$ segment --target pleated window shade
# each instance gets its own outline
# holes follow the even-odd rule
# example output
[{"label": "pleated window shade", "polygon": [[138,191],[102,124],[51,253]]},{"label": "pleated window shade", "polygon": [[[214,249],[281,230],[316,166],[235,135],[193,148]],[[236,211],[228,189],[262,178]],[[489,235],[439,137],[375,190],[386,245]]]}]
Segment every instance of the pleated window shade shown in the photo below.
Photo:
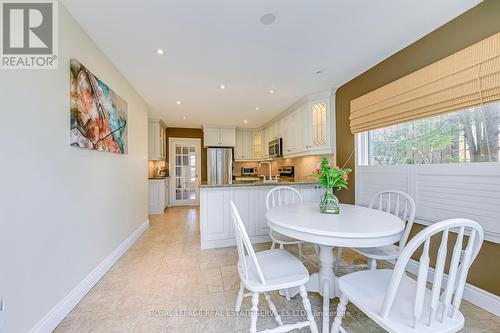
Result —
[{"label": "pleated window shade", "polygon": [[500,32],[443,59],[351,101],[350,126],[352,133],[365,131],[459,110],[494,101],[500,100]]}]

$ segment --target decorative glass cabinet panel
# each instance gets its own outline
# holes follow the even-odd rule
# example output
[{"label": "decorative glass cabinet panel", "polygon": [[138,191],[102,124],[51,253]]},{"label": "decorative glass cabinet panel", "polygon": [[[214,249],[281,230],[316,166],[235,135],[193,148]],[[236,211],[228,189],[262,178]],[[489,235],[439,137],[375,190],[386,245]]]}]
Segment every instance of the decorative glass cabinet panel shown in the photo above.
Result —
[{"label": "decorative glass cabinet panel", "polygon": [[328,131],[327,126],[327,102],[323,101],[312,104],[311,110],[312,114],[312,144],[315,146],[321,146],[326,145],[328,140],[327,131]]}]

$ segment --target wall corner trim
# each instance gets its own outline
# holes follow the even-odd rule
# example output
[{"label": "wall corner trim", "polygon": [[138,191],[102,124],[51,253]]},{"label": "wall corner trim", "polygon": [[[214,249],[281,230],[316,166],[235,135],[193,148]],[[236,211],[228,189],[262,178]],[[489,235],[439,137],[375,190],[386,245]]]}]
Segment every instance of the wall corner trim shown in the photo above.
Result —
[{"label": "wall corner trim", "polygon": [[102,277],[120,258],[136,241],[149,227],[149,220],[146,220],[107,257],[89,274],[67,295],[52,308],[28,333],[51,333],[59,324]]},{"label": "wall corner trim", "polygon": [[[486,291],[468,283],[466,283],[463,294],[463,299],[499,317],[500,317],[500,297],[487,291]],[[409,272],[416,275],[418,272],[418,262],[411,258],[406,268],[406,270]],[[432,283],[434,275],[434,269],[429,266],[428,282]],[[448,280],[447,274],[444,274],[443,285],[442,287],[445,288]],[[394,264],[396,261],[389,261]]]}]

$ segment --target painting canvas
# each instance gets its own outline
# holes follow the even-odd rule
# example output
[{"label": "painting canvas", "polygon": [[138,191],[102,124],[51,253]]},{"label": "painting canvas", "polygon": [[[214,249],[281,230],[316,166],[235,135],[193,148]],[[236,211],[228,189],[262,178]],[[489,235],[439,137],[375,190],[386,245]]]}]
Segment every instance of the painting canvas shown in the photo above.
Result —
[{"label": "painting canvas", "polygon": [[94,75],[80,63],[73,58],[70,63],[71,81],[71,119],[70,142],[72,146],[101,151],[123,154],[127,153],[127,103],[103,82]]}]

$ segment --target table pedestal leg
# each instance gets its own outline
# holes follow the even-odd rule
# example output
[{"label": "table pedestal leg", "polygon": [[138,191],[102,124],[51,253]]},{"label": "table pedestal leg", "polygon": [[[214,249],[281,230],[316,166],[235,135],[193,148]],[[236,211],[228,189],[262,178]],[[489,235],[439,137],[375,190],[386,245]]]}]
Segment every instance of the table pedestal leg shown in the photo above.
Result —
[{"label": "table pedestal leg", "polygon": [[[322,333],[329,333],[329,299],[341,296],[338,290],[337,279],[333,271],[334,264],[333,247],[330,246],[320,245],[320,250],[319,254],[320,266],[319,272],[311,274],[308,282],[306,285],[307,292],[317,292],[323,296],[323,326]],[[298,287],[289,289],[291,298],[298,293]],[[280,295],[285,296],[284,290],[280,290]]]},{"label": "table pedestal leg", "polygon": [[334,298],[340,296],[337,284],[337,278],[334,274],[333,269],[334,265],[333,247],[329,246],[320,245],[320,250],[319,254],[320,266],[319,272],[311,274],[309,282],[305,285],[308,291],[320,293],[323,297],[323,325],[322,333],[329,333],[329,302],[330,298]]}]

